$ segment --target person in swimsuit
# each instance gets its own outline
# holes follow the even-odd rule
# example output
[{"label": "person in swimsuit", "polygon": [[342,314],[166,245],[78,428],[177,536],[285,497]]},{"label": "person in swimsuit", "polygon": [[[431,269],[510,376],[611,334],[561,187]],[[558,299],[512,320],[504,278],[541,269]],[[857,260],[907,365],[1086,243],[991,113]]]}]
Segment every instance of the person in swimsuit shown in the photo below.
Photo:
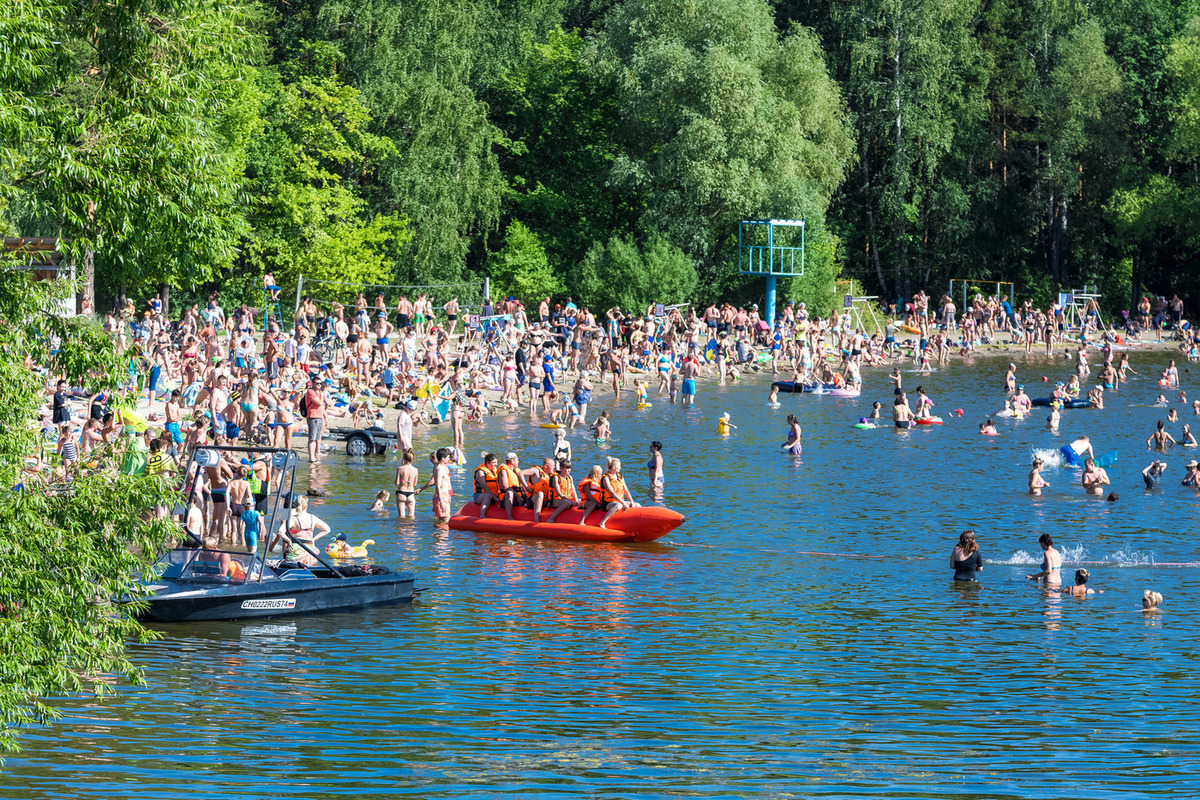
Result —
[{"label": "person in swimsuit", "polygon": [[435,517],[440,523],[447,523],[451,516],[451,505],[453,494],[450,477],[450,464],[454,458],[452,448],[440,448],[436,453],[437,463],[435,467],[433,479],[434,485],[434,495],[432,501],[432,510]]},{"label": "person in swimsuit", "polygon": [[895,428],[906,429],[912,427],[913,423],[912,418],[912,411],[908,405],[907,400],[904,394],[900,393],[895,398],[893,408],[893,417]]},{"label": "person in swimsuit", "polygon": [[570,461],[572,456],[572,450],[570,442],[566,439],[564,431],[561,428],[554,431],[554,439],[553,457],[557,462]]},{"label": "person in swimsuit", "polygon": [[1074,597],[1084,597],[1097,591],[1086,586],[1088,579],[1089,581],[1090,573],[1086,568],[1078,568],[1075,573],[1075,585],[1061,589],[1061,594],[1068,595]]},{"label": "person in swimsuit", "polygon": [[664,478],[662,448],[663,446],[660,441],[652,441],[650,445],[650,459],[647,465],[651,485],[657,487],[663,486],[664,482]]},{"label": "person in swimsuit", "polygon": [[246,543],[244,533],[245,529],[243,514],[254,507],[254,502],[252,490],[247,478],[250,471],[250,466],[243,464],[236,467],[236,477],[228,484],[226,492],[232,530],[230,537],[231,544],[244,547]]},{"label": "person in swimsuit", "polygon": [[1040,496],[1043,488],[1047,488],[1049,485],[1040,474],[1040,472],[1044,465],[1043,459],[1035,457],[1032,463],[1031,469],[1028,476],[1028,487],[1030,495]]},{"label": "person in swimsuit", "polygon": [[[318,561],[311,551],[316,549],[315,542],[332,531],[330,526],[315,515],[308,513],[308,497],[300,496],[295,500],[290,517],[281,524],[278,538],[284,542],[284,561],[297,562],[310,566],[316,565]],[[289,536],[285,537],[283,533],[285,526]]]},{"label": "person in swimsuit", "polygon": [[1161,453],[1165,453],[1169,444],[1174,445],[1177,443],[1169,433],[1165,431],[1165,424],[1162,420],[1158,420],[1156,429],[1148,438],[1146,442],[1148,450],[1152,448]]},{"label": "person in swimsuit", "polygon": [[1054,548],[1053,539],[1049,534],[1042,533],[1039,538],[1039,545],[1043,551],[1042,569],[1036,573],[1027,575],[1027,579],[1034,580],[1042,579],[1046,585],[1061,585],[1060,569],[1062,565],[1062,554]]},{"label": "person in swimsuit", "polygon": [[801,440],[802,432],[800,424],[794,414],[789,414],[787,420],[789,427],[789,432],[787,440],[779,446],[784,447],[789,455],[796,456],[800,456],[802,451]]},{"label": "person in swimsuit", "polygon": [[415,517],[416,496],[419,477],[418,469],[414,465],[415,455],[413,449],[409,448],[403,451],[402,462],[398,467],[395,478],[396,494],[395,499],[398,515],[402,517]]},{"label": "person in swimsuit", "polygon": [[954,570],[954,581],[977,581],[976,573],[982,570],[982,558],[976,540],[975,531],[967,530],[961,533],[958,543],[953,550],[951,556],[951,566]]},{"label": "person in swimsuit", "polygon": [[1110,482],[1105,470],[1096,466],[1094,458],[1088,457],[1084,463],[1084,468],[1080,482],[1088,495],[1103,496],[1105,492],[1104,487]]}]

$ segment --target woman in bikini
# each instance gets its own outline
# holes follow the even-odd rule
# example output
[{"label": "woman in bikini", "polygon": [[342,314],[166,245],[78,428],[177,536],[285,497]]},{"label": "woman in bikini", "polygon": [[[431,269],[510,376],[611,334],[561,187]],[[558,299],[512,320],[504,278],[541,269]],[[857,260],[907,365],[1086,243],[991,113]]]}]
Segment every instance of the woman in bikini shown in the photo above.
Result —
[{"label": "woman in bikini", "polygon": [[414,464],[415,455],[413,449],[406,449],[403,454],[401,464],[397,469],[395,481],[396,489],[396,495],[395,499],[398,515],[402,517],[415,517],[415,509],[417,486],[419,475],[418,470]]}]

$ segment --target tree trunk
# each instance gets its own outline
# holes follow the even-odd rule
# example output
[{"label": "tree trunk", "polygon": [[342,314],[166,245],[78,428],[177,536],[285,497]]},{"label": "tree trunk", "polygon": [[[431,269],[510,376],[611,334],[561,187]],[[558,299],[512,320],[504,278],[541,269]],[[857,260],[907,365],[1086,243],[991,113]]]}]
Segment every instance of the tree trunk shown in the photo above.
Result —
[{"label": "tree trunk", "polygon": [[163,318],[167,320],[169,313],[169,296],[170,288],[168,284],[164,283],[160,283],[158,286],[158,292],[162,305],[161,313]]},{"label": "tree trunk", "polygon": [[869,259],[873,260],[875,271],[880,288],[886,295],[887,289],[887,284],[882,270],[876,238],[871,191],[871,184],[866,154],[864,145],[863,151],[860,155],[860,162],[862,167],[864,182],[865,204],[867,216],[867,243],[869,254]]}]

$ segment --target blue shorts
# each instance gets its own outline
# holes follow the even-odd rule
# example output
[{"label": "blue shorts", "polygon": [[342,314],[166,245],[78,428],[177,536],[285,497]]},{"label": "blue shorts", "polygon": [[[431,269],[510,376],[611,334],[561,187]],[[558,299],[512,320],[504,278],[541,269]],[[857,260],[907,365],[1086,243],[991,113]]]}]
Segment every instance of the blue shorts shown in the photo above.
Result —
[{"label": "blue shorts", "polygon": [[237,439],[240,434],[240,428],[232,422],[226,422],[226,431],[225,436],[229,439]]},{"label": "blue shorts", "polygon": [[165,430],[171,433],[173,442],[176,444],[181,444],[185,441],[181,431],[179,422],[169,422],[164,425]]},{"label": "blue shorts", "polygon": [[682,394],[686,396],[690,395],[693,396],[696,394],[696,382],[692,379],[684,379],[682,382]]}]

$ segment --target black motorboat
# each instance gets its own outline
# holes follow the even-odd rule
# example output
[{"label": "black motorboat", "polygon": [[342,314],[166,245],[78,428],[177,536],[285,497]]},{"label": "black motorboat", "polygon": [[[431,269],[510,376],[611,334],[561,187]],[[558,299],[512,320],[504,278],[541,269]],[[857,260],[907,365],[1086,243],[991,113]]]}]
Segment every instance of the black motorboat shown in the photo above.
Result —
[{"label": "black motorboat", "polygon": [[800,393],[824,393],[839,388],[836,384],[812,383],[796,382],[788,380],[782,380],[780,381],[775,381],[771,384],[772,388],[776,389],[783,392]]},{"label": "black motorboat", "polygon": [[[338,564],[312,544],[294,538],[287,523],[294,495],[296,453],[282,449],[221,446],[197,448],[188,464],[184,485],[189,488],[188,504],[204,479],[203,470],[219,468],[220,460],[239,460],[266,473],[266,479],[256,481],[256,510],[262,515],[258,526],[264,535],[251,547],[235,548],[198,537],[184,527],[184,539],[158,560],[143,584],[147,593],[139,598],[125,598],[124,602],[145,601],[138,616],[157,621],[230,620],[349,610],[413,599],[414,574],[410,571],[396,571],[374,564]],[[290,561],[268,558],[270,541],[278,536],[300,548],[302,559]]]}]

